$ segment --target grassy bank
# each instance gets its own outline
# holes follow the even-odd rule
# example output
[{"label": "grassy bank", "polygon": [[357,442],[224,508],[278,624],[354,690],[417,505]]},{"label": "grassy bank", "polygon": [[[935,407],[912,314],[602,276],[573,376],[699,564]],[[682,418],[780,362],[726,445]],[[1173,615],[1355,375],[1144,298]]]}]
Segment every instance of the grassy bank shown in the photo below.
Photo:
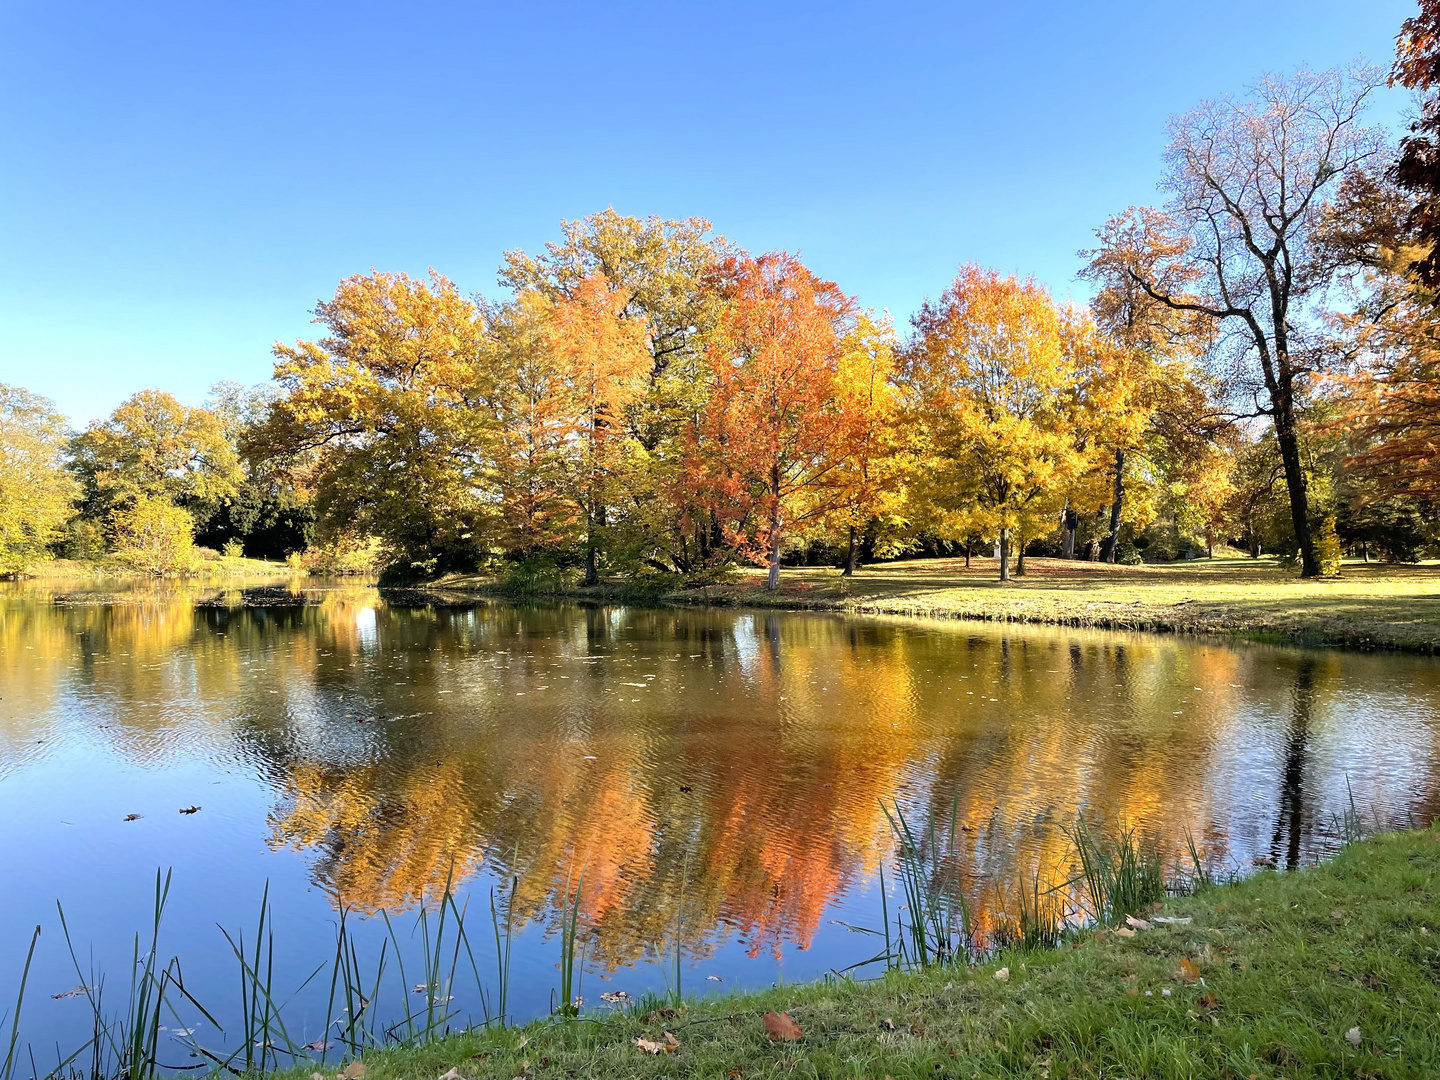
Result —
[{"label": "grassy bank", "polygon": [[161,576],[132,568],[117,559],[83,560],[56,559],[34,565],[16,579],[42,582],[151,581],[172,578],[200,580],[258,580],[294,576],[294,572],[286,563],[241,557],[229,557],[202,551],[183,572]]},{"label": "grassy bank", "polygon": [[[1050,951],[1006,953],[979,967],[944,967],[862,983],[838,980],[574,1021],[539,1022],[520,1029],[469,1033],[417,1049],[375,1052],[364,1057],[364,1080],[453,1076],[464,1078],[689,1077],[731,1080],[769,1076],[854,1078],[1013,1077],[1250,1078],[1435,1077],[1440,1071],[1440,830],[1387,835],[1352,845],[1329,863],[1289,875],[1272,872],[1163,904],[1163,914],[1189,923],[1153,923],[1131,935],[1094,933]],[[794,1041],[771,1041],[764,1028],[766,1012],[787,1013],[803,1034]],[[651,1055],[636,1040],[679,1047]]]},{"label": "grassy bank", "polygon": [[[831,568],[785,568],[779,592],[766,592],[760,573],[745,573],[734,583],[675,592],[638,592],[615,584],[571,591],[568,595],[607,599],[828,610],[1071,625],[1111,629],[1243,636],[1255,639],[1427,652],[1440,652],[1440,567],[1347,563],[1340,578],[1320,581],[1302,580],[1271,559],[1228,558],[1178,564],[1129,567],[1046,559],[1029,559],[1025,578],[999,583],[995,559],[976,559],[967,570],[962,559],[917,560],[864,567],[848,580]],[[445,590],[489,592],[496,586],[481,578],[458,578],[440,584]]]}]

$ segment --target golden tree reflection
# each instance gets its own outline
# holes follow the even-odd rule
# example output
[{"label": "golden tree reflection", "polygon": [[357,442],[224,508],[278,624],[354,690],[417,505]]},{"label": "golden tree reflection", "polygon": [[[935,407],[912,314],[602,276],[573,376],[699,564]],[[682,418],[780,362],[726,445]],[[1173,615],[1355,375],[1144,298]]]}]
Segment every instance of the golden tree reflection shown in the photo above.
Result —
[{"label": "golden tree reflection", "polygon": [[[1161,638],[804,615],[565,607],[394,607],[369,587],[346,585],[308,590],[151,590],[88,605],[11,592],[0,598],[0,772],[25,764],[65,724],[84,724],[124,759],[150,766],[199,753],[244,766],[275,790],[269,844],[300,853],[335,903],[366,911],[401,909],[455,881],[518,875],[516,919],[555,923],[557,895],[584,871],[582,907],[594,957],[605,965],[629,962],[671,943],[682,908],[687,949],[702,954],[729,933],[754,953],[811,944],[829,906],[866,884],[893,846],[882,803],[940,822],[943,842],[956,845],[982,933],[992,930],[1011,900],[996,883],[1066,881],[1077,869],[1065,831],[1078,817],[1141,828],[1178,862],[1189,833],[1218,853],[1235,846],[1282,863],[1311,848],[1326,825],[1324,800],[1349,768],[1369,802],[1436,809],[1434,725],[1394,720],[1396,703],[1440,700],[1440,667],[1409,661],[1402,677],[1382,658],[1189,643]],[[1389,745],[1396,763],[1365,763],[1356,752]],[[1384,707],[1356,706],[1345,689],[1359,683]]]}]

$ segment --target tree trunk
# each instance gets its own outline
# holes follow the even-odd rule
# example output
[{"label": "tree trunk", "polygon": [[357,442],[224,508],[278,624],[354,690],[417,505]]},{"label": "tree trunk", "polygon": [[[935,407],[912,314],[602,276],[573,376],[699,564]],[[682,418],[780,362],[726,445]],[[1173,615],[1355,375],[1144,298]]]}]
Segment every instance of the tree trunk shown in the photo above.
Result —
[{"label": "tree trunk", "polygon": [[1275,409],[1274,418],[1276,438],[1280,449],[1291,510],[1292,524],[1301,555],[1301,578],[1318,577],[1318,565],[1315,558],[1308,513],[1307,482],[1302,465],[1293,413],[1293,395],[1286,384],[1275,393]]},{"label": "tree trunk", "polygon": [[842,576],[849,577],[853,576],[856,566],[856,543],[855,530],[853,525],[849,528],[848,537],[848,546],[846,563]]},{"label": "tree trunk", "polygon": [[1362,539],[1361,545],[1362,549],[1362,561],[1366,564],[1368,564],[1368,545],[1367,541]]},{"label": "tree trunk", "polygon": [[1017,537],[1017,545],[1018,553],[1015,577],[1025,576],[1026,570],[1025,552],[1026,546],[1026,540],[1022,530]]},{"label": "tree trunk", "polygon": [[1076,535],[1078,527],[1078,514],[1074,509],[1068,508],[1063,513],[1063,522],[1064,536],[1062,554],[1064,558],[1071,559],[1075,558]]},{"label": "tree trunk", "polygon": [[771,468],[771,491],[772,503],[769,524],[769,567],[766,587],[768,591],[775,591],[779,589],[780,528],[779,470],[778,465]]},{"label": "tree trunk", "polygon": [[1115,471],[1110,519],[1110,531],[1103,543],[1101,553],[1101,562],[1116,563],[1124,495],[1123,472],[1125,460],[1125,450],[1117,449],[1115,453]]},{"label": "tree trunk", "polygon": [[965,568],[969,569],[971,565],[972,546],[971,541],[968,537],[965,541],[964,548]]},{"label": "tree trunk", "polygon": [[1010,540],[1010,532],[1008,528],[1002,528],[1000,534],[1000,581],[1007,581],[1011,580],[1009,562]]},{"label": "tree trunk", "polygon": [[584,585],[593,586],[599,584],[598,569],[598,552],[595,534],[596,529],[605,525],[605,513],[602,508],[587,524],[587,546]]}]

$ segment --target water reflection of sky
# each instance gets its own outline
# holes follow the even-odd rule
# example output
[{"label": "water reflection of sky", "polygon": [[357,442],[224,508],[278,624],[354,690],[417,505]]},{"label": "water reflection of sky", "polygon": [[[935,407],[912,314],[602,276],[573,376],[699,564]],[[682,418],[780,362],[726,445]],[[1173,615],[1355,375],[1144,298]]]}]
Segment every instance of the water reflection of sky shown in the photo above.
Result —
[{"label": "water reflection of sky", "polygon": [[[590,977],[598,988],[659,988],[678,918],[696,989],[811,977],[870,955],[874,944],[839,925],[877,923],[876,865],[890,850],[882,800],[958,818],[957,838],[982,918],[1017,870],[1060,877],[1072,869],[1063,830],[1077,814],[1144,827],[1177,859],[1189,830],[1223,869],[1304,862],[1334,845],[1334,822],[1351,804],[1390,822],[1429,818],[1437,807],[1435,741],[1440,666],[1426,659],[1219,645],[1163,638],[792,614],[563,607],[392,607],[364,586],[316,590],[305,606],[238,608],[186,590],[119,597],[109,605],[58,603],[33,588],[0,598],[0,798],[8,888],[0,896],[0,979],[17,969],[30,927],[44,925],[31,1037],[61,1038],[82,1011],[47,996],[75,984],[54,923],[54,899],[118,980],[130,934],[142,926],[156,866],[176,868],[165,948],[184,957],[197,989],[233,994],[216,924],[250,924],[268,879],[286,970],[298,982],[328,949],[336,897],[357,911],[404,910],[453,871],[487,923],[490,885],[520,873],[516,907],[528,927],[517,947],[515,995],[525,1013],[543,1012],[555,979],[555,898],[568,873],[584,867]],[[360,939],[378,949],[380,927],[367,922]]]}]

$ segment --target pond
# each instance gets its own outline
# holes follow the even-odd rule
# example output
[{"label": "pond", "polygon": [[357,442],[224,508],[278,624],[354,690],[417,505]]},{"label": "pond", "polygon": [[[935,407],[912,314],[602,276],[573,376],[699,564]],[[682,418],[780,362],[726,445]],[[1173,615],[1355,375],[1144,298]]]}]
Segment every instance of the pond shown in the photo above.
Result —
[{"label": "pond", "polygon": [[[601,994],[663,992],[679,968],[685,994],[809,979],[873,956],[877,940],[852,928],[881,926],[880,866],[894,920],[893,838],[883,805],[955,820],[966,882],[979,925],[1003,916],[1005,884],[1024,874],[1060,881],[1074,866],[1066,831],[1077,818],[1141,828],[1179,866],[1191,835],[1217,873],[1302,865],[1334,848],[1347,809],[1386,824],[1427,821],[1440,812],[1440,664],[1424,658],[1202,642],[1151,636],[801,613],[477,603],[452,606],[390,602],[368,586],[308,584],[238,593],[155,586],[110,594],[17,585],[0,594],[0,811],[6,888],[0,892],[0,993],[13,994],[34,926],[41,926],[21,1028],[32,1046],[79,1045],[91,1029],[84,995],[62,996],[105,971],[111,1003],[122,1006],[135,933],[150,927],[157,868],[173,872],[159,952],[180,957],[187,989],[223,1025],[239,1011],[238,964],[219,926],[252,944],[263,893],[273,909],[275,993],[287,997],[332,956],[341,906],[362,964],[373,965],[391,934],[408,966],[402,977],[393,955],[379,1007],[401,1016],[419,971],[416,905],[453,880],[481,980],[494,978],[496,950],[489,903],[514,904],[509,1013],[522,1019],[548,1013],[559,985],[560,923],[566,890],[579,891],[578,993],[595,1006]],[[289,1034],[298,1044],[324,1035],[329,966],[287,1004]],[[450,1006],[463,1017],[482,1013],[468,958]],[[56,911],[60,901],[81,971],[77,976]],[[234,1025],[203,1037],[234,1048]],[[193,1013],[164,1023],[206,1027]]]}]

